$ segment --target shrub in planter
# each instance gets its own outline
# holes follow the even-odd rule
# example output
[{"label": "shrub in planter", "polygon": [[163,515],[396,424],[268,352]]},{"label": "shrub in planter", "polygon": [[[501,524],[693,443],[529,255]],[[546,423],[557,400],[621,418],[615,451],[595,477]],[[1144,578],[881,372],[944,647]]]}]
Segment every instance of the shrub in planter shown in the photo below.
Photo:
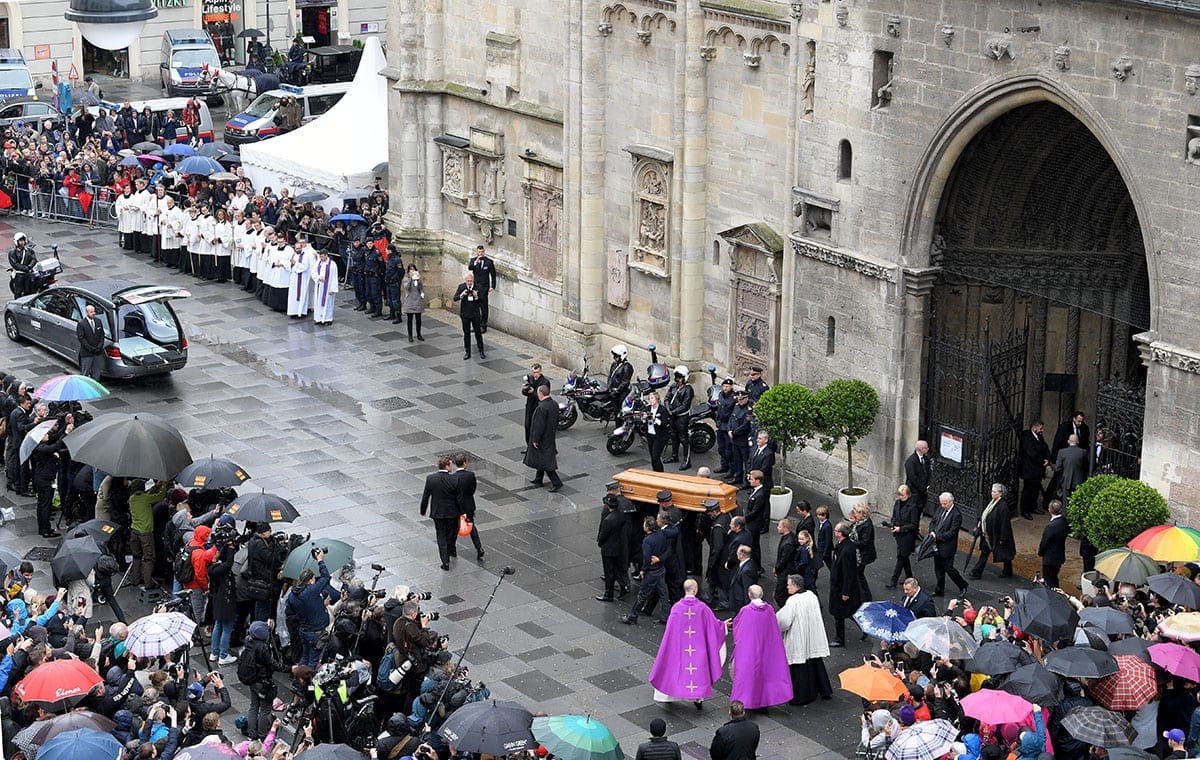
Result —
[{"label": "shrub in planter", "polygon": [[[854,489],[852,454],[853,446],[873,429],[874,421],[879,412],[880,406],[877,393],[871,385],[861,380],[839,379],[831,382],[816,392],[817,424],[822,450],[831,453],[840,442],[845,441],[847,452],[848,477],[846,483],[849,489]],[[862,495],[864,491],[852,495]]]},{"label": "shrub in planter", "polygon": [[1071,530],[1072,537],[1079,539],[1086,538],[1085,528],[1087,516],[1094,499],[1101,491],[1110,485],[1123,479],[1118,476],[1109,474],[1097,474],[1089,478],[1072,492],[1067,509],[1067,517]]},{"label": "shrub in planter", "polygon": [[1102,489],[1093,499],[1086,516],[1085,529],[1088,539],[1101,551],[1124,546],[1133,538],[1146,529],[1169,522],[1170,514],[1165,498],[1152,487],[1138,480],[1121,479]]},{"label": "shrub in planter", "polygon": [[813,436],[817,417],[815,396],[807,387],[794,383],[783,383],[769,389],[755,402],[753,411],[755,419],[761,428],[765,429],[772,440],[779,446],[782,459],[782,474],[780,486],[772,489],[772,493],[781,494],[786,486],[788,454],[803,448],[807,440]]}]

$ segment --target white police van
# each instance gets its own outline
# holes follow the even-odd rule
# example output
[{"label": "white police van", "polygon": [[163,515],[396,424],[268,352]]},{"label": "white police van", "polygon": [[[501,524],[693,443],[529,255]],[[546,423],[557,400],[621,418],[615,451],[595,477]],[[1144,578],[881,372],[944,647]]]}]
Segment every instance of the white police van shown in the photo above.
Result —
[{"label": "white police van", "polygon": [[0,48],[0,100],[21,96],[33,96],[36,89],[42,87],[41,83],[34,85],[28,68],[21,52],[11,48]]},{"label": "white police van", "polygon": [[213,83],[201,81],[201,72],[205,66],[215,70],[221,67],[220,59],[210,36],[206,31],[198,29],[170,30],[163,33],[160,68],[162,86],[168,97],[210,94],[213,90]]},{"label": "white police van", "polygon": [[349,89],[351,81],[303,86],[283,85],[278,89],[271,90],[257,97],[244,111],[229,119],[224,130],[224,141],[232,145],[237,145],[261,141],[280,134],[281,130],[275,119],[280,101],[287,96],[297,97],[302,109],[302,124],[306,124],[331,109]]}]

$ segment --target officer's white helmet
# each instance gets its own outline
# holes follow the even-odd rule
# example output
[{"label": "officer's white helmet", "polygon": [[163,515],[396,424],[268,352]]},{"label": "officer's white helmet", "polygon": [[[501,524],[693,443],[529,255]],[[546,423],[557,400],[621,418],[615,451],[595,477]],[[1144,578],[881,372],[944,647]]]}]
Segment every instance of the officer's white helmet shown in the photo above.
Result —
[{"label": "officer's white helmet", "polygon": [[626,360],[628,353],[628,351],[625,345],[621,344],[617,344],[612,348],[611,352],[614,357],[619,360]]},{"label": "officer's white helmet", "polygon": [[687,380],[689,376],[689,371],[687,367],[683,365],[677,365],[673,371],[675,375],[682,377],[682,379]]}]

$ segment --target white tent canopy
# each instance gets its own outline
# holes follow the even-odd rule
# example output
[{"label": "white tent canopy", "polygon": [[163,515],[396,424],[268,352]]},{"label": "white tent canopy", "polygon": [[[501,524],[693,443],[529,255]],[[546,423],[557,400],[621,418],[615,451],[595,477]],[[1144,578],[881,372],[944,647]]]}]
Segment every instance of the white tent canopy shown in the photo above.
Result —
[{"label": "white tent canopy", "polygon": [[263,142],[244,146],[240,152],[244,171],[258,190],[269,186],[276,192],[285,187],[295,192],[319,190],[336,195],[349,189],[371,187],[374,179],[373,167],[388,160],[387,129],[387,80],[379,72],[387,65],[378,37],[369,37],[366,42],[359,66],[350,88],[340,101],[325,114],[294,131]]}]

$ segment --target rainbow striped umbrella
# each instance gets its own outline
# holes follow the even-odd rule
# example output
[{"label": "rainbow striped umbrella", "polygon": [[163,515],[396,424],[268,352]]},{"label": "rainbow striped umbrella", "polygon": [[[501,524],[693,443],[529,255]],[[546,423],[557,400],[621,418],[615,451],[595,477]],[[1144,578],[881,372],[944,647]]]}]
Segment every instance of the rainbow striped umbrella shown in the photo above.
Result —
[{"label": "rainbow striped umbrella", "polygon": [[1141,552],[1160,562],[1191,562],[1200,558],[1200,531],[1175,525],[1161,525],[1147,529],[1128,542],[1127,547]]},{"label": "rainbow striped umbrella", "polygon": [[41,385],[34,393],[34,397],[44,401],[77,401],[98,399],[109,395],[109,391],[99,382],[85,375],[63,374],[52,378]]}]

